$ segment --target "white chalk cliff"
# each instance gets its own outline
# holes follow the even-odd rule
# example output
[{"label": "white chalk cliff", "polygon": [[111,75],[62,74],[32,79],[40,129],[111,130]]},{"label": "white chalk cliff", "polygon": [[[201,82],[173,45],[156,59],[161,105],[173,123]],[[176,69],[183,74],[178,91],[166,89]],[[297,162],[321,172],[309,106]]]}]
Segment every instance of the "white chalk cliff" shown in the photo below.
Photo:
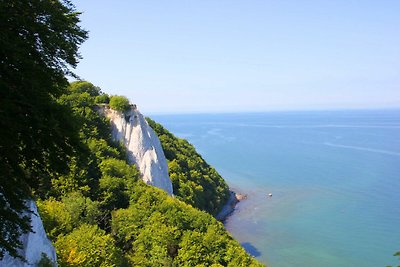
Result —
[{"label": "white chalk cliff", "polygon": [[56,252],[51,242],[48,238],[45,232],[42,221],[37,210],[37,206],[33,200],[28,201],[28,206],[33,213],[30,214],[31,224],[33,232],[21,235],[20,239],[24,247],[18,251],[21,256],[25,258],[27,262],[24,262],[19,259],[14,258],[7,254],[4,257],[0,262],[0,266],[25,267],[31,267],[36,266],[41,259],[43,253],[53,262],[54,266],[57,266],[57,261]]},{"label": "white chalk cliff", "polygon": [[122,112],[111,109],[106,106],[102,106],[99,111],[103,115],[110,119],[112,127],[112,136],[114,140],[123,142],[127,150],[129,164],[135,164],[142,175],[142,180],[148,184],[162,189],[172,196],[173,192],[172,184],[168,172],[168,165],[160,142],[157,135],[149,125],[142,114],[137,109],[135,105],[131,105],[131,107],[128,111]]}]

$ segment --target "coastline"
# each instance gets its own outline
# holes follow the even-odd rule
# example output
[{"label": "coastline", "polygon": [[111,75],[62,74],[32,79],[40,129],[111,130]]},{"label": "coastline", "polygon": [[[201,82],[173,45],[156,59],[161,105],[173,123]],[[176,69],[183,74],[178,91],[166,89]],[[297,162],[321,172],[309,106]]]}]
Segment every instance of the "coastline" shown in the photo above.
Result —
[{"label": "coastline", "polygon": [[230,197],[227,202],[223,207],[221,210],[215,217],[217,220],[222,222],[222,223],[230,216],[231,216],[234,211],[237,204],[241,201],[246,199],[247,197],[248,196],[239,193],[233,192],[235,191],[230,190]]}]

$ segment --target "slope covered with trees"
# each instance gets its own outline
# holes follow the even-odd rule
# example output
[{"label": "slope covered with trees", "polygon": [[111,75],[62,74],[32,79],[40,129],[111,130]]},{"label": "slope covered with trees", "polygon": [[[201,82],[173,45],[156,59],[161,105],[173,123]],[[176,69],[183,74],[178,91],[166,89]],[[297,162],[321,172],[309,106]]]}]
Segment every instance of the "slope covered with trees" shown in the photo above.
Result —
[{"label": "slope covered with trees", "polygon": [[169,172],[173,185],[173,190],[177,198],[195,207],[215,215],[229,199],[229,188],[226,183],[216,170],[206,163],[204,159],[198,154],[193,146],[187,140],[176,137],[162,126],[149,118],[146,119],[157,134],[160,140],[166,157],[168,161]]},{"label": "slope covered with trees", "polygon": [[[126,164],[124,148],[111,140],[108,122],[96,112],[96,101],[104,94],[97,88],[87,82],[75,82],[69,88],[69,92],[61,96],[58,101],[72,109],[75,123],[80,126],[79,135],[83,153],[78,154],[71,158],[70,171],[67,175],[53,178],[47,194],[42,194],[38,205],[46,230],[56,247],[60,266],[212,266],[259,266],[230,235],[221,223],[208,213],[197,209],[187,204],[157,188],[146,185],[141,179],[135,167]],[[172,152],[177,153],[189,148],[175,144],[177,150],[171,148]],[[207,188],[216,192],[214,185],[210,184]],[[225,184],[222,179],[221,184]]]}]

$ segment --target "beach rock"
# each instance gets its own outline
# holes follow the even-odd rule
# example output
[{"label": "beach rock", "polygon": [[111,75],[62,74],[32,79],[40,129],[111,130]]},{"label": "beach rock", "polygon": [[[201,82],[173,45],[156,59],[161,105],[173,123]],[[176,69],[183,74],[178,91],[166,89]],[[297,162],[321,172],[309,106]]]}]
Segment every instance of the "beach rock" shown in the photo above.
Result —
[{"label": "beach rock", "polygon": [[237,204],[239,202],[246,199],[247,197],[247,195],[239,194],[241,193],[236,193],[232,191],[230,191],[230,197],[226,204],[223,207],[219,213],[215,216],[217,220],[222,221],[226,220],[226,218],[230,216],[234,211]]},{"label": "beach rock", "polygon": [[238,193],[235,193],[235,196],[238,201],[241,201],[247,199],[247,195]]}]

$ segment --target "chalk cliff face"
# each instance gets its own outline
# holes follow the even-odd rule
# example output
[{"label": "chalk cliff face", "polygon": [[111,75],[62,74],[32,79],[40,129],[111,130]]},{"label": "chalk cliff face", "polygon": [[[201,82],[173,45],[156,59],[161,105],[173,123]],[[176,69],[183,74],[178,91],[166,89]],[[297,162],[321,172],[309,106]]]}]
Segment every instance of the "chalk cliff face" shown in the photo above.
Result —
[{"label": "chalk cliff face", "polygon": [[48,238],[45,232],[41,219],[37,210],[37,206],[33,200],[28,201],[28,206],[33,213],[30,215],[32,230],[33,232],[21,235],[20,240],[22,241],[23,247],[19,252],[20,255],[25,258],[27,262],[25,263],[18,259],[12,257],[7,254],[4,257],[0,262],[0,266],[27,267],[31,267],[36,266],[41,259],[43,253],[53,262],[54,266],[57,266],[56,261],[56,252],[51,242]]},{"label": "chalk cliff face", "polygon": [[144,117],[137,109],[135,105],[132,105],[128,111],[122,112],[114,110],[104,106],[98,111],[110,119],[112,127],[112,136],[114,140],[123,142],[127,150],[129,164],[135,164],[140,172],[144,182],[162,189],[172,196],[173,192],[172,185],[168,172],[168,167],[166,159],[164,155],[162,147],[158,137],[153,130],[148,124]]}]

